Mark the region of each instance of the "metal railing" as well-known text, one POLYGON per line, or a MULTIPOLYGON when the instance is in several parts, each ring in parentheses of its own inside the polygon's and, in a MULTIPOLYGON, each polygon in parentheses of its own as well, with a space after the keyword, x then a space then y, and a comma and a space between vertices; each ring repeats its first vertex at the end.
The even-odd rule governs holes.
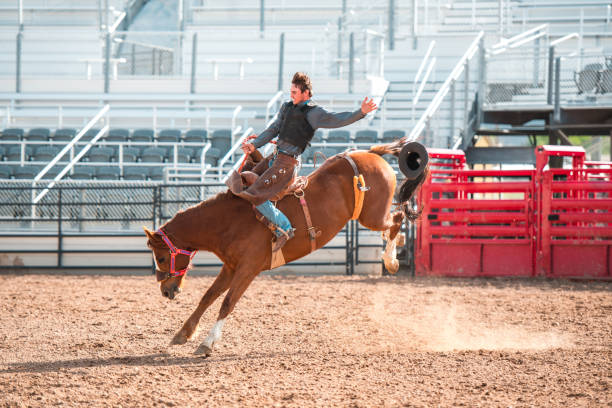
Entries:
MULTIPOLYGON (((145 224, 155 229, 173 217, 176 213, 228 189, 224 184, 162 184, 149 182, 99 183, 89 182, 83 183, 63 182, 49 189, 49 193, 39 203, 33 217, 23 210, 31 195, 31 187, 24 183, 0 181, 0 255, 3 259, 0 263, 0 270, 107 269, 150 269, 154 267, 141 227, 145 224), (134 245, 133 241, 122 240, 142 237, 142 245, 134 245), (109 247, 109 238, 117 244, 109 247)), ((355 221, 350 221, 339 234, 344 240, 344 246, 337 241, 326 245, 323 249, 342 253, 318 260, 298 260, 291 264, 298 266, 343 266, 347 275, 354 274, 355 264, 372 263, 381 263, 380 259, 367 260, 359 250, 380 245, 359 241, 363 231, 355 221)), ((223 265, 218 261, 202 262, 195 258, 194 267, 217 267, 223 265)))
POLYGON ((465 133, 471 125, 468 123, 469 103, 476 92, 471 84, 474 73, 469 72, 475 70, 477 64, 470 64, 479 49, 484 50, 483 40, 484 34, 481 30, 455 66, 426 109, 414 126, 408 136, 408 140, 414 141, 424 138, 426 145, 434 147, 448 147, 457 144, 461 139, 461 133, 465 133), (462 83, 463 99, 463 128, 457 133, 456 126, 456 94, 457 82, 462 83), (448 117, 433 121, 438 127, 443 123, 447 123, 449 127, 434 129, 431 125, 434 115, 441 114, 440 108, 449 92, 451 96, 448 102, 450 106, 446 113, 448 117))

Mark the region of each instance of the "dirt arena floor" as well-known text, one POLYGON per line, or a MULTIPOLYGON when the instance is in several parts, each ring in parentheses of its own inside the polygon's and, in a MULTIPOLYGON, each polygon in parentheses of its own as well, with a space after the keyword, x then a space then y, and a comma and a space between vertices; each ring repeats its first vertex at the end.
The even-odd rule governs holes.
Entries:
POLYGON ((187 407, 429 407, 433 406, 542 407, 612 406, 612 283, 505 279, 478 280, 383 277, 293 277, 261 276, 251 285, 224 327, 223 337, 209 359, 191 354, 216 320, 220 299, 204 315, 198 340, 168 350, 167 344, 193 309, 212 277, 190 277, 184 290, 174 302, 162 297, 152 276, 90 276, 0 275, 0 406, 187 407))

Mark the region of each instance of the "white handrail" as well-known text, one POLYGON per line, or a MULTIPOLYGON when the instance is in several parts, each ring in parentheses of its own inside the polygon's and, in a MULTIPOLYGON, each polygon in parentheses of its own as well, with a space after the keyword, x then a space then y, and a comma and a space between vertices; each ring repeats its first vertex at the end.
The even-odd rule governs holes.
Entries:
POLYGON ((84 134, 96 124, 101 117, 108 113, 110 105, 106 104, 86 125, 51 161, 37 174, 33 180, 33 185, 41 179, 62 157, 81 139, 84 134))
POLYGON ((548 28, 548 23, 546 23, 512 37, 507 39, 504 39, 497 43, 492 46, 491 49, 505 48, 511 46, 509 45, 520 40, 530 35, 548 28))
POLYGON ((439 107, 443 99, 449 91, 452 83, 459 77, 465 68, 465 63, 472 58, 478 49, 480 40, 484 37, 484 31, 480 31, 468 49, 453 69, 451 73, 434 97, 425 111, 417 123, 413 128, 407 138, 410 141, 415 141, 423 130, 426 124, 439 107))
POLYGON ((236 123, 237 117, 240 112, 242 109, 242 105, 238 105, 234 110, 232 114, 231 125, 232 133, 236 128, 236 123))
POLYGON ((266 111, 265 122, 267 123, 269 120, 270 114, 270 110, 275 103, 282 97, 283 93, 283 91, 278 91, 268 102, 266 106, 266 111))
MULTIPOLYGON (((218 162, 219 172, 219 178, 224 182, 228 178, 231 171, 223 178, 222 177, 221 170, 223 166, 226 162, 230 160, 236 150, 241 146, 243 141, 250 135, 254 128, 249 127, 236 142, 230 149, 222 159, 218 162)), ((239 160, 232 168, 237 167, 236 164, 238 164, 243 160, 239 160)))
MULTIPOLYGON (((33 199, 32 204, 37 204, 50 190, 66 173, 72 169, 72 168, 86 153, 98 140, 103 135, 110 129, 108 124, 103 127, 89 143, 73 158, 70 162, 47 186, 40 194, 33 199)), ((33 188, 35 183, 33 182, 33 188)))
POLYGON ((553 47, 561 43, 573 38, 577 38, 580 36, 579 35, 576 31, 565 36, 551 42, 551 43, 548 45, 553 47))
POLYGON ((124 11, 120 13, 119 16, 114 23, 109 29, 109 33, 113 33, 121 23, 127 15, 125 11, 124 11))

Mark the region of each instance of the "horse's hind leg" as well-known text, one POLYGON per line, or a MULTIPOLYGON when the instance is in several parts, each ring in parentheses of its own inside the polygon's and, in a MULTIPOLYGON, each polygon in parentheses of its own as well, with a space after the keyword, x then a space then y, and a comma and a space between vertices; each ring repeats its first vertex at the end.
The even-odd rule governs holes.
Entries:
POLYGON ((405 215, 400 211, 390 214, 389 214, 386 221, 391 223, 390 227, 381 234, 386 241, 386 246, 382 257, 386 268, 391 274, 395 274, 399 269, 399 262, 396 256, 396 248, 398 244, 401 246, 406 238, 399 232, 405 215))
POLYGON ((236 304, 244 292, 248 287, 257 274, 251 272, 241 274, 237 272, 232 280, 231 286, 221 306, 217 321, 204 341, 203 341, 195 352, 196 354, 209 356, 212 352, 213 347, 216 342, 220 340, 223 326, 226 318, 233 310, 236 304))
POLYGON ((173 345, 178 345, 186 343, 196 332, 200 318, 208 307, 229 287, 233 276, 232 270, 228 266, 224 265, 213 283, 201 299, 196 309, 192 314, 185 322, 180 330, 175 335, 170 344, 173 345))

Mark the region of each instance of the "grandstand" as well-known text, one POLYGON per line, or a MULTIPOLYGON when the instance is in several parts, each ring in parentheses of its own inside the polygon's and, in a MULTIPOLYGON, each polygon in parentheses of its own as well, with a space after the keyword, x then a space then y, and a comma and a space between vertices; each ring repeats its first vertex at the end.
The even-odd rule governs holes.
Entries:
MULTIPOLYGON (((341 130, 320 130, 303 156, 302 174, 308 174, 315 167, 315 151, 328 156, 349 148, 362 148, 404 136, 432 147, 465 149, 469 164, 533 163, 532 143, 538 135, 552 144, 571 144, 570 135, 590 135, 585 147, 595 161, 609 156, 612 125, 612 7, 607 0, 570 1, 560 0, 459 0, 311 1, 306 5, 277 0, 208 2, 201 0, 158 1, 116 0, 76 2, 57 0, 19 2, 0 0, 0 183, 4 188, 31 188, 31 194, 6 194, 2 217, 41 218, 54 215, 32 201, 49 186, 112 188, 201 183, 218 186, 241 158, 239 143, 248 135, 263 129, 287 97, 288 81, 295 71, 307 71, 313 79, 315 101, 333 111, 355 110, 364 96, 373 96, 381 108, 369 117, 341 130)), ((133 205, 125 217, 161 220, 172 213, 152 214, 133 205)), ((195 189, 193 200, 202 199, 219 188, 195 189)), ((57 193, 46 194, 39 202, 59 200, 57 193)), ((26 225, 12 220, 8 229, 26 225)), ((95 211, 84 219, 96 219, 95 211)))

